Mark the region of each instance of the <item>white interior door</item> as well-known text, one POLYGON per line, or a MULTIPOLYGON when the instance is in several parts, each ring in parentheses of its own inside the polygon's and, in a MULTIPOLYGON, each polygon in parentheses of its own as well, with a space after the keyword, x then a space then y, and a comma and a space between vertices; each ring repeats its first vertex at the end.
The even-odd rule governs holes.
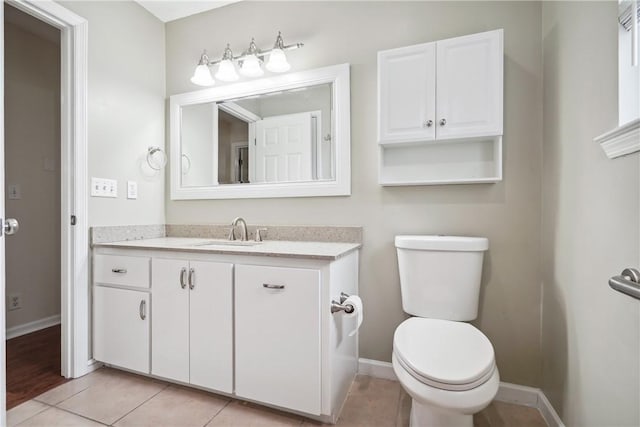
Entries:
POLYGON ((313 159, 312 140, 312 112, 269 117, 256 122, 255 151, 254 149, 255 161, 251 162, 255 165, 254 182, 275 182, 308 181, 312 179, 312 163, 313 159))
MULTIPOLYGON (((6 425, 6 377, 5 340, 5 306, 4 302, 5 292, 5 248, 4 235, 0 239, 0 294, 4 298, 0 306, 0 410, 0 426, 6 425)), ((0 103, 0 218, 4 218, 5 209, 4 204, 5 197, 4 194, 4 101, 0 103)), ((4 100, 4 35, 0 38, 0 99, 4 100)), ((4 7, 0 7, 0 34, 4 34, 4 7)))

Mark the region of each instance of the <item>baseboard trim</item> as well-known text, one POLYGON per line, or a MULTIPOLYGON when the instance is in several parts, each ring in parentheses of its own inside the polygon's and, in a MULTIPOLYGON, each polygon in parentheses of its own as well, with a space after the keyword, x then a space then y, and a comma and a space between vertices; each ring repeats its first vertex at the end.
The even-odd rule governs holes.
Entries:
MULTIPOLYGON (((498 401, 532 407, 538 409, 549 427, 565 427, 562 421, 553 407, 541 389, 537 388, 502 382, 495 398, 498 401)), ((358 372, 359 374, 384 379, 398 381, 391 363, 368 359, 360 358, 358 372)))
POLYGON ((43 329, 60 324, 61 322, 61 315, 56 315, 26 323, 21 325, 17 325, 6 329, 6 338, 7 340, 31 333, 43 329))

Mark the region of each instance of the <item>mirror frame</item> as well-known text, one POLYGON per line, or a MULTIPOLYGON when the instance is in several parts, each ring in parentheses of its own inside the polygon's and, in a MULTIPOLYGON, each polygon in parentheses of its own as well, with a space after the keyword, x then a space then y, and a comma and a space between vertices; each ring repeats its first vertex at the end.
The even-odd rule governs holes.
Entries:
POLYGON ((349 196, 351 192, 351 180, 350 161, 351 147, 350 124, 350 64, 342 64, 333 66, 237 83, 170 96, 170 170, 171 200, 220 199, 337 196, 349 196), (332 97, 335 161, 335 180, 326 180, 295 182, 240 184, 227 184, 214 186, 188 187, 181 187, 181 106, 214 102, 322 84, 332 83, 332 97))

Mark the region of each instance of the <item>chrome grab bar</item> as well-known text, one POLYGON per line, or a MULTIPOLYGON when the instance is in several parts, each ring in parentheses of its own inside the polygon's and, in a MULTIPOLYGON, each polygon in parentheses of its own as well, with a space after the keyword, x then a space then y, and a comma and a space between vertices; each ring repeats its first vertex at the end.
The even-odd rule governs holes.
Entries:
POLYGON ((640 271, 633 268, 628 268, 622 271, 621 275, 611 277, 609 280, 609 286, 615 290, 640 300, 640 271))

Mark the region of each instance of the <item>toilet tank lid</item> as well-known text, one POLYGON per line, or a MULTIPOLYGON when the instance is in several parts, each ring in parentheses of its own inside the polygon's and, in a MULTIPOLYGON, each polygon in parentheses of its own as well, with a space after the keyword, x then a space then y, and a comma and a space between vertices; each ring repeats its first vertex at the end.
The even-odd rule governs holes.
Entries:
POLYGON ((395 237, 395 245, 397 248, 421 250, 454 251, 487 251, 489 244, 488 239, 483 237, 446 236, 444 235, 400 235, 395 237))

